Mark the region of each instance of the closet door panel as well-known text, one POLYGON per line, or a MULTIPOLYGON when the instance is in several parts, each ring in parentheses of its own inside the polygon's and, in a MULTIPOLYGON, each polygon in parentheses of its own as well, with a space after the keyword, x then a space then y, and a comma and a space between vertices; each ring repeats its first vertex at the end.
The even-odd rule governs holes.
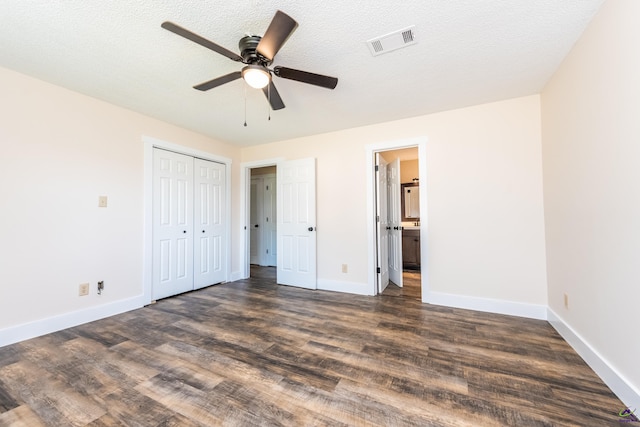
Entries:
POLYGON ((193 289, 193 158, 188 156, 155 148, 153 164, 154 171, 153 184, 153 286, 152 299, 158 299, 184 292, 193 289))
POLYGON ((195 214, 194 271, 194 288, 196 289, 222 282, 226 280, 226 254, 224 250, 226 239, 226 213, 225 204, 226 196, 225 189, 226 165, 195 158, 194 163, 194 181, 195 193, 194 210, 195 214))

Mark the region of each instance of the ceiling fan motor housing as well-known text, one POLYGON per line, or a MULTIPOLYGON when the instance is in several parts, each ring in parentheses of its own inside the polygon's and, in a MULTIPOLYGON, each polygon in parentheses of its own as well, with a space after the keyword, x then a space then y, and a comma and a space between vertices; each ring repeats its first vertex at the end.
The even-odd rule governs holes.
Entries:
POLYGON ((239 49, 244 63, 249 64, 258 64, 268 66, 271 62, 265 58, 259 55, 256 51, 258 45, 262 37, 253 35, 243 37, 239 42, 239 49))

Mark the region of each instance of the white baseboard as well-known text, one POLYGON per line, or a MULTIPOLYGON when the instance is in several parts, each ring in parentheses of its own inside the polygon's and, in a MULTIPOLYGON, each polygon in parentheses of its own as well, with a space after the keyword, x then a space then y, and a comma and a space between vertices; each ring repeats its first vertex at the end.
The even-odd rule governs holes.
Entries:
POLYGON ((565 340, 592 369, 624 404, 632 409, 636 408, 640 408, 640 391, 635 388, 605 359, 579 334, 575 331, 559 316, 550 308, 548 308, 548 321, 565 340))
POLYGON ((322 290, 355 294, 362 295, 373 295, 371 291, 370 287, 368 283, 353 282, 339 281, 323 279, 317 279, 317 289, 322 290))
POLYGON ((430 292, 427 296, 423 296, 423 302, 436 305, 480 311, 543 320, 547 320, 547 306, 492 299, 466 296, 435 292, 430 292))
POLYGON ((144 305, 143 297, 141 296, 105 304, 59 315, 35 321, 18 325, 0 330, 0 347, 26 340, 43 335, 115 315, 143 307, 144 305))

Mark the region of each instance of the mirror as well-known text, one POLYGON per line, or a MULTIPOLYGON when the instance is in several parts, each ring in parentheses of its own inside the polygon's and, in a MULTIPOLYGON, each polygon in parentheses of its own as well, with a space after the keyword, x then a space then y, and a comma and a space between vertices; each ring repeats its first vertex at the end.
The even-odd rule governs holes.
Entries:
POLYGON ((408 183, 401 185, 402 194, 401 201, 402 217, 403 221, 419 221, 420 216, 419 201, 419 183, 408 183))

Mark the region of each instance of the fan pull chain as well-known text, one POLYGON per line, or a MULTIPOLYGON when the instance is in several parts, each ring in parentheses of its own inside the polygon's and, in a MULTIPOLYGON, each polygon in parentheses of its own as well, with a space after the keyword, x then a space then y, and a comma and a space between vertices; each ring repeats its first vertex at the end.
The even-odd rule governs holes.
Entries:
POLYGON ((243 85, 244 89, 244 127, 247 127, 247 93, 246 84, 243 85))
POLYGON ((270 114, 271 108, 271 82, 269 82, 268 89, 268 119, 270 122, 271 118, 270 114))

